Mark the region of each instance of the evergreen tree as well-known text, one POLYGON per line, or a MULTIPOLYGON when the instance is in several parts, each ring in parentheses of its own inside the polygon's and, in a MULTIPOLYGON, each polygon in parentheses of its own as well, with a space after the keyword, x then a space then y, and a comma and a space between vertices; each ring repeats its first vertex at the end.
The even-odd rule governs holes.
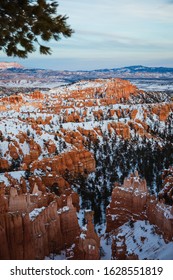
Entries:
POLYGON ((51 50, 50 47, 43 45, 42 42, 47 42, 53 39, 57 41, 62 37, 60 36, 70 37, 73 32, 73 30, 66 24, 67 16, 57 15, 57 10, 58 4, 56 1, 38 0, 0 0, 0 28, 1 32, 0 39, 0 50, 2 50, 8 55, 6 56, 11 56, 23 58, 27 58, 28 54, 36 51, 35 46, 39 44, 39 50, 41 54, 51 54, 51 50))

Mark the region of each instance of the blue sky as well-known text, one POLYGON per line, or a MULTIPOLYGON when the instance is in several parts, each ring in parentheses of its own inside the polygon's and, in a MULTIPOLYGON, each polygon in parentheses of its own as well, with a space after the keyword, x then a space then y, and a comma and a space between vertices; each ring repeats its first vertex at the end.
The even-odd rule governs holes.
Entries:
POLYGON ((75 31, 72 37, 67 39, 63 38, 58 42, 50 42, 53 52, 51 56, 42 56, 37 52, 31 55, 25 60, 11 58, 7 58, 4 54, 0 53, 0 61, 16 61, 27 67, 45 68, 63 70, 85 70, 105 68, 110 68, 140 64, 148 66, 173 66, 173 0, 86 0, 59 0, 58 13, 65 14, 69 17, 68 22, 75 31))

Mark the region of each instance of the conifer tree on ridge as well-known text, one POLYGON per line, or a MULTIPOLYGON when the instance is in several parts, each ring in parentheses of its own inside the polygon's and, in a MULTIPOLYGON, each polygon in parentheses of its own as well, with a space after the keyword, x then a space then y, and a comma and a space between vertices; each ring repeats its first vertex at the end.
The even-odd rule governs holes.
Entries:
POLYGON ((18 57, 23 58, 27 58, 28 54, 36 51, 36 46, 39 46, 39 50, 40 54, 51 54, 51 48, 44 43, 53 39, 56 41, 60 40, 62 36, 66 37, 70 37, 72 35, 73 31, 67 23, 66 20, 69 18, 65 15, 58 15, 57 12, 58 3, 56 1, 38 0, 1 0, 0 3, 0 50, 3 50, 6 54, 8 56, 18 57))

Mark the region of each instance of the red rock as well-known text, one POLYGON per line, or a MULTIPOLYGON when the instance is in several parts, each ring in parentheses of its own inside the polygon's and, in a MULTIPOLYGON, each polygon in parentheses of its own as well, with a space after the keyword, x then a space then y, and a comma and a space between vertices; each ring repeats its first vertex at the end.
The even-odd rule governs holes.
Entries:
POLYGON ((73 205, 71 197, 69 196, 67 199, 67 206, 62 208, 58 212, 60 215, 60 221, 62 232, 64 242, 67 246, 71 245, 79 234, 80 233, 80 229, 78 223, 77 215, 76 214, 76 210, 73 205))
POLYGON ((45 146, 47 149, 49 153, 50 154, 54 154, 56 151, 56 146, 52 140, 48 140, 50 141, 45 142, 45 146))
POLYGON ((15 104, 22 103, 23 101, 23 97, 20 95, 13 95, 8 97, 4 97, 0 100, 5 103, 12 104, 12 105, 15 104))
MULTIPOLYGON (((166 205, 163 201, 159 201, 153 196, 149 196, 148 192, 145 179, 140 179, 137 173, 136 174, 132 174, 129 178, 125 179, 123 185, 115 184, 112 194, 112 198, 110 204, 107 208, 106 219, 107 217, 107 226, 106 231, 116 236, 116 229, 128 221, 133 220, 148 220, 152 224, 156 225, 160 234, 161 232, 166 241, 171 241, 173 238, 173 206, 166 205)), ((124 241, 120 242, 120 240, 115 238, 112 244, 112 254, 113 258, 118 259, 126 259, 127 254, 124 241)))
POLYGON ((164 121, 165 122, 167 120, 169 113, 171 109, 171 105, 167 104, 161 104, 161 105, 159 104, 158 106, 154 106, 152 109, 152 112, 158 115, 160 120, 160 121, 164 121))
POLYGON ((3 158, 1 158, 0 163, 0 170, 5 171, 7 171, 10 167, 10 166, 7 160, 3 158))
POLYGON ((131 111, 131 118, 134 119, 135 119, 138 112, 138 111, 139 110, 135 109, 131 111))
POLYGON ((125 139, 130 139, 130 133, 129 126, 126 124, 118 122, 116 123, 112 122, 111 125, 112 128, 116 131, 117 135, 121 136, 125 139))
POLYGON ((47 204, 45 204, 45 198, 51 197, 47 195, 46 196, 39 193, 37 187, 35 188, 34 194, 18 195, 15 189, 11 187, 10 195, 5 199, 1 199, 0 210, 1 208, 0 217, 0 259, 41 259, 52 252, 53 253, 57 253, 62 249, 73 244, 80 232, 75 207, 73 206, 71 197, 67 197, 67 205, 60 209, 57 209, 57 203, 55 200, 49 201, 47 198, 47 204), (41 208, 39 215, 35 212, 34 216, 29 217, 28 213, 35 209, 41 208), (7 206, 7 202, 9 199, 9 206, 7 206))
POLYGON ((19 156, 18 153, 16 146, 13 146, 15 145, 10 143, 8 146, 9 151, 10 155, 14 160, 18 159, 19 156))
POLYGON ((165 199, 166 202, 169 203, 173 202, 173 167, 169 167, 169 168, 163 171, 162 178, 162 182, 161 191, 159 193, 159 198, 161 199, 165 199))
POLYGON ((34 91, 31 95, 30 93, 30 97, 33 99, 43 99, 44 98, 44 94, 43 94, 39 91, 34 91))
POLYGON ((67 171, 68 171, 74 176, 78 175, 79 174, 85 174, 85 170, 89 173, 95 170, 95 161, 93 155, 88 151, 83 151, 85 150, 81 151, 70 151, 70 152, 59 155, 52 158, 44 158, 43 160, 39 161, 34 161, 31 166, 31 171, 33 171, 36 169, 40 169, 44 171, 46 171, 47 167, 48 167, 53 171, 57 172, 58 175, 63 175, 67 171))
POLYGON ((132 174, 129 178, 125 179, 123 184, 122 186, 118 185, 115 186, 112 193, 112 199, 110 204, 108 208, 107 209, 107 227, 106 231, 108 232, 112 230, 110 229, 115 229, 122 225, 126 222, 130 220, 134 215, 136 219, 143 219, 146 217, 145 212, 147 200, 148 192, 146 184, 146 182, 144 179, 140 179, 137 172, 135 173, 137 174, 132 174))
POLYGON ((85 219, 87 222, 87 226, 86 224, 87 229, 80 234, 80 237, 76 245, 74 252, 74 259, 91 260, 99 260, 100 258, 100 239, 96 233, 94 229, 94 226, 92 222, 93 218, 93 213, 92 211, 88 211, 86 212, 85 213, 85 219))

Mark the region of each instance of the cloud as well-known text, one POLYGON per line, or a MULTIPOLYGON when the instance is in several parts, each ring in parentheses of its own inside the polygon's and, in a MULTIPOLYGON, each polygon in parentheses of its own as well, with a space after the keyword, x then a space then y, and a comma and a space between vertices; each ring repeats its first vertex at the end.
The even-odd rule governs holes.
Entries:
POLYGON ((173 18, 173 0, 114 0, 89 0, 85 1, 77 0, 59 0, 58 14, 65 14, 69 17, 68 22, 75 31, 71 38, 66 39, 62 38, 58 43, 50 41, 53 51, 52 57, 39 56, 38 52, 28 57, 31 59, 40 57, 40 60, 46 61, 47 66, 49 61, 58 60, 62 66, 64 60, 66 67, 69 60, 69 67, 75 67, 85 69, 87 64, 86 61, 90 61, 90 65, 94 65, 94 60, 96 64, 94 68, 105 63, 105 67, 112 65, 111 61, 119 61, 119 63, 124 65, 137 63, 140 64, 140 61, 149 61, 153 59, 160 61, 164 61, 166 55, 170 60, 172 56, 173 38, 172 34, 173 18), (75 63, 74 60, 78 61, 78 67, 75 63))

